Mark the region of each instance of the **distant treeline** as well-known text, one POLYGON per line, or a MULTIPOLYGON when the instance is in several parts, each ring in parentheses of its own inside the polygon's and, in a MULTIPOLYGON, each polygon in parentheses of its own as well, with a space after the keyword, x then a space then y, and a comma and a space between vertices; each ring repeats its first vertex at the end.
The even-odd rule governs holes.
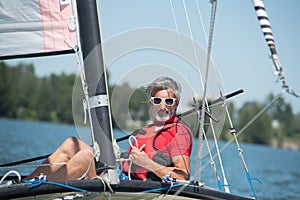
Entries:
POLYGON ((36 120, 66 123, 73 123, 72 108, 72 90, 75 78, 75 75, 68 75, 64 74, 58 75, 53 74, 47 77, 40 78, 35 75, 34 66, 31 64, 19 64, 16 66, 9 66, 4 62, 0 62, 0 117, 16 118, 28 120, 36 120))
MULTIPOLYGON (((28 120, 48 121, 58 123, 67 123, 72 124, 74 123, 72 111, 72 93, 76 76, 75 74, 67 75, 63 73, 59 75, 54 74, 44 77, 36 77, 33 64, 19 64, 16 66, 10 66, 4 62, 0 62, 0 117, 13 118, 28 120)), ((280 144, 286 137, 300 140, 300 114, 294 114, 291 105, 287 103, 280 97, 277 101, 252 124, 247 128, 241 136, 239 136, 239 140, 250 143, 269 144, 272 139, 276 139, 280 144)), ((113 112, 112 110, 114 128, 131 129, 141 127, 146 124, 149 119, 148 106, 144 92, 139 89, 132 88, 128 85, 124 84, 123 86, 117 86, 109 85, 109 90, 112 102, 113 112), (127 115, 129 110, 130 116, 127 115), (124 99, 124 95, 128 97, 124 99)), ((266 101, 262 103, 254 101, 244 103, 238 110, 232 102, 228 103, 230 113, 237 132, 273 99, 273 95, 271 94, 266 97, 266 101)), ((230 138, 229 127, 226 122, 225 124, 221 138, 226 140, 230 138)))

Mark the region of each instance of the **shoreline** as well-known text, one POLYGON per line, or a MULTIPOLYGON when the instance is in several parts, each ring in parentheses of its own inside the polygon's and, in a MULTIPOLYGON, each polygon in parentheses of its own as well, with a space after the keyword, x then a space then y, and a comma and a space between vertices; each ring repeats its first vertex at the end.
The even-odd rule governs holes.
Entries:
POLYGON ((298 140, 297 140, 290 138, 285 138, 281 143, 281 145, 276 138, 275 138, 271 140, 270 146, 278 148, 280 148, 288 150, 299 151, 300 149, 300 141, 298 140))

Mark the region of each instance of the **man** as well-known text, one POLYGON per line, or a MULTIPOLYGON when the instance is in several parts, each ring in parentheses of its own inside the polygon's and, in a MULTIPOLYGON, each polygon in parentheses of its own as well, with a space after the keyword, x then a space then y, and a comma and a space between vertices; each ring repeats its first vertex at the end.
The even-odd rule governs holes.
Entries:
MULTIPOLYGON (((146 91, 149 98, 151 111, 153 119, 153 124, 145 127, 135 135, 137 142, 132 144, 136 146, 128 148, 130 153, 129 158, 133 164, 132 168, 127 161, 124 165, 124 171, 131 171, 134 178, 145 180, 153 180, 160 181, 163 176, 171 173, 171 176, 179 180, 188 180, 190 175, 190 157, 192 145, 192 135, 188 127, 182 124, 176 115, 176 110, 178 106, 180 98, 180 85, 170 78, 166 77, 161 77, 149 85, 146 91)), ((43 173, 47 175, 49 181, 88 178, 96 178, 96 173, 92 148, 77 138, 73 137, 67 139, 57 150, 44 161, 44 164, 57 163, 46 167, 39 167, 29 176, 25 179, 31 179, 43 173)))
POLYGON ((181 123, 180 119, 176 116, 176 112, 180 99, 180 85, 170 78, 166 77, 162 77, 157 79, 147 87, 146 91, 150 102, 150 107, 153 120, 154 123, 145 127, 141 130, 136 132, 135 136, 136 140, 128 150, 130 153, 129 158, 133 164, 132 166, 127 162, 125 162, 123 167, 125 172, 133 172, 129 175, 135 179, 161 181, 161 178, 169 174, 178 180, 189 180, 190 174, 190 158, 192 147, 192 135, 190 129, 181 123))

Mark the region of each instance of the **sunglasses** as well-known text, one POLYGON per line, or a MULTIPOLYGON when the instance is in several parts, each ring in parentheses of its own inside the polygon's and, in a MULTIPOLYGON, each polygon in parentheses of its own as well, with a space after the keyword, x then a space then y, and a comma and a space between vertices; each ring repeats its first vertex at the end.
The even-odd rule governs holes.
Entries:
POLYGON ((164 102, 167 106, 172 106, 174 105, 176 100, 178 99, 174 98, 165 98, 155 97, 151 97, 150 99, 154 105, 160 105, 163 100, 164 102))

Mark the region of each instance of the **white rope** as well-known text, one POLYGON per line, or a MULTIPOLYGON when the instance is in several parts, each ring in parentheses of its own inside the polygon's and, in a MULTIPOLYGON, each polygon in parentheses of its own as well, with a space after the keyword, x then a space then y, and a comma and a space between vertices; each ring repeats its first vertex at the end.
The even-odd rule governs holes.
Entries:
POLYGON ((198 171, 196 175, 198 183, 200 183, 200 173, 202 153, 202 149, 203 135, 205 134, 204 127, 205 111, 205 107, 207 104, 207 99, 206 99, 208 75, 209 70, 210 66, 211 50, 213 34, 214 23, 216 10, 216 1, 212 1, 211 20, 210 27, 210 31, 208 43, 207 62, 207 64, 205 70, 204 86, 203 93, 203 97, 204 101, 202 101, 202 108, 200 116, 200 133, 198 136, 198 154, 197 158, 198 162, 196 164, 196 169, 198 169, 198 171))
MULTIPOLYGON (((135 136, 132 135, 128 138, 128 142, 132 149, 133 148, 138 148, 138 142, 135 136), (135 143, 135 147, 132 143, 132 139, 135 143)), ((132 163, 133 163, 131 159, 127 159, 129 160, 129 164, 128 175, 129 180, 133 180, 131 178, 131 173, 132 163)))
MULTIPOLYGON (((84 118, 84 124, 86 124, 87 116, 88 116, 90 124, 90 126, 91 134, 94 136, 93 123, 92 122, 90 108, 89 102, 88 87, 86 80, 85 71, 84 73, 84 68, 82 60, 83 60, 81 54, 81 43, 77 41, 80 41, 79 24, 77 23, 76 22, 78 22, 78 16, 76 10, 77 10, 75 6, 77 6, 76 3, 72 2, 72 5, 73 13, 75 13, 75 17, 74 15, 75 21, 76 31, 77 48, 74 48, 76 60, 77 60, 77 66, 80 74, 80 78, 83 92, 84 100, 83 99, 84 118), (88 114, 85 113, 87 112, 88 114)), ((92 136, 93 144, 94 142, 94 137, 93 138, 92 136)), ((73 1, 75 0, 71 0, 73 1)))
MULTIPOLYGON (((193 51, 195 58, 197 67, 199 68, 199 73, 200 71, 200 66, 198 58, 196 51, 196 49, 193 36, 191 29, 190 21, 186 6, 185 1, 186 0, 183 0, 183 4, 186 18, 187 23, 190 36, 192 43, 193 51)), ((200 75, 201 80, 202 82, 202 79, 200 75)))
MULTIPOLYGON (((93 159, 93 156, 90 161, 87 169, 80 178, 76 179, 79 180, 80 180, 86 177, 90 169, 93 162, 92 163, 93 159)), ((90 176, 89 178, 91 178, 90 176)))
POLYGON ((115 156, 116 160, 119 160, 121 155, 120 147, 119 146, 116 141, 117 140, 113 140, 112 145, 113 143, 113 149, 115 156))
POLYGON ((137 151, 141 151, 146 145, 147 144, 144 144, 140 147, 139 148, 138 142, 135 136, 131 135, 128 140, 129 144, 131 147, 131 148, 135 148, 139 150, 137 151), (132 143, 132 139, 135 143, 135 147, 132 143))
POLYGON ((84 120, 84 124, 86 124, 87 119, 87 115, 89 120, 91 133, 93 137, 92 136, 93 145, 94 143, 94 132, 92 120, 90 107, 89 100, 88 89, 88 85, 86 81, 86 78, 82 61, 82 58, 80 50, 82 48, 78 48, 78 49, 75 54, 77 62, 77 66, 80 73, 80 78, 84 97, 83 102, 84 120))
POLYGON ((114 193, 114 192, 110 184, 110 182, 107 178, 103 177, 105 178, 102 178, 98 176, 96 177, 106 184, 107 188, 108 187, 110 191, 110 193, 114 193))
POLYGON ((131 174, 130 176, 131 170, 132 161, 129 159, 119 158, 121 159, 115 160, 118 162, 119 160, 120 166, 120 176, 121 176, 123 169, 123 167, 122 162, 126 161, 130 162, 128 172, 128 180, 131 180, 131 174))
MULTIPOLYGON (((197 67, 200 73, 200 65, 198 60, 198 56, 197 55, 193 38, 193 35, 191 29, 189 17, 187 12, 186 3, 185 5, 185 0, 182 0, 183 3, 185 14, 186 19, 190 36, 190 37, 192 41, 193 52, 195 57, 197 67)), ((200 127, 200 130, 198 140, 198 153, 196 161, 196 169, 201 167, 202 153, 202 142, 203 132, 200 127)), ((204 84, 201 76, 200 75, 200 80, 203 87, 204 88, 205 88, 205 84, 204 84)), ((197 172, 198 182, 200 183, 200 174, 201 173, 197 172)), ((204 96, 203 99, 205 98, 204 96)), ((204 121, 203 122, 204 124, 204 121)))
POLYGON ((103 186, 103 191, 106 191, 106 183, 103 179, 102 177, 98 176, 95 177, 98 179, 102 182, 103 186))
POLYGON ((84 120, 84 124, 86 124, 87 119, 87 115, 89 120, 91 133, 93 137, 92 136, 93 143, 94 145, 94 132, 92 120, 90 108, 88 90, 88 85, 86 81, 86 78, 82 61, 82 59, 80 49, 79 47, 75 54, 77 62, 78 69, 80 73, 80 77, 83 93, 84 98, 83 101, 84 120))
POLYGON ((103 190, 105 193, 106 190, 106 188, 107 186, 110 191, 110 193, 114 193, 114 192, 110 184, 109 180, 108 180, 105 178, 99 177, 101 176, 96 176, 96 178, 100 180, 102 182, 103 186, 103 190))
MULTIPOLYGON (((213 157, 210 146, 209 145, 208 140, 206 136, 206 132, 203 136, 204 136, 204 138, 208 151, 208 155, 209 153, 211 168, 212 166, 215 176, 216 179, 219 183, 220 179, 220 178, 218 174, 215 162, 213 158, 213 157)), ((216 147, 217 155, 218 155, 221 169, 223 169, 223 167, 221 159, 219 152, 219 148, 217 144, 216 143, 216 142, 215 143, 216 147)), ((213 133, 214 138, 214 142, 215 140, 216 141, 215 135, 215 133, 213 133)), ((222 173, 224 173, 224 170, 222 170, 222 173)), ((212 129, 214 130, 213 126, 212 129)))
MULTIPOLYGON (((201 13, 199 3, 198 5, 198 0, 195 1, 196 5, 199 19, 200 20, 203 33, 206 43, 208 44, 208 40, 207 35, 205 30, 203 21, 201 13)), ((218 77, 218 73, 215 67, 212 68, 216 77, 218 77)), ((221 82, 219 79, 216 79, 219 81, 218 83, 219 91, 221 91, 221 86, 220 88, 221 82)), ((213 57, 213 55, 210 56, 212 61, 214 60, 213 57)))
MULTIPOLYGON (((220 150, 219 152, 219 147, 218 142, 216 136, 215 128, 211 118, 209 118, 212 132, 213 137, 215 145, 216 151, 217 156, 218 156, 221 172, 223 177, 224 185, 225 192, 230 193, 230 190, 228 186, 228 182, 225 173, 222 160, 220 150)), ((221 180, 220 179, 217 172, 214 160, 212 156, 208 142, 206 137, 206 133, 205 135, 204 133, 205 139, 209 153, 211 161, 211 164, 214 170, 217 181, 221 180)), ((210 108, 208 107, 207 106, 208 112, 210 112, 210 108)))
POLYGON ((179 36, 179 32, 178 25, 175 14, 174 7, 172 1, 173 0, 170 0, 170 2, 172 13, 173 18, 176 30, 179 43, 181 51, 182 49, 182 44, 181 40, 179 36))
MULTIPOLYGON (((105 88, 106 86, 107 96, 107 101, 110 102, 110 97, 108 93, 108 85, 107 80, 108 82, 108 77, 106 71, 107 65, 104 58, 105 58, 105 49, 103 47, 103 43, 100 43, 101 48, 102 52, 103 72, 106 81, 105 88)), ((113 129, 112 115, 112 111, 110 103, 109 102, 107 106, 108 108, 108 114, 110 117, 109 116, 110 131, 111 141, 113 141, 113 129)), ((96 1, 97 10, 99 10, 99 1, 96 1)), ((100 14, 98 17, 99 24, 101 24, 100 14)), ((100 38, 103 38, 101 30, 100 31, 100 38)))
POLYGON ((132 160, 129 159, 130 162, 129 163, 128 175, 128 179, 131 180, 132 180, 131 177, 131 172, 132 164, 132 160))
POLYGON ((230 127, 231 134, 233 135, 233 138, 236 143, 240 158, 241 158, 245 171, 248 172, 248 168, 245 161, 244 157, 242 153, 243 152, 239 144, 236 134, 232 121, 230 116, 229 111, 226 105, 225 103, 225 105, 226 111, 230 127))
POLYGON ((0 179, 0 184, 2 184, 2 183, 6 178, 8 175, 12 174, 16 174, 18 178, 19 183, 21 180, 21 175, 19 174, 20 173, 14 170, 12 170, 8 172, 2 177, 1 181, 0 179))
MULTIPOLYGON (((128 139, 129 144, 131 147, 132 148, 138 149, 138 151, 140 151, 147 145, 145 144, 144 144, 140 147, 139 148, 138 142, 135 136, 131 135, 128 139), (133 145, 132 141, 136 142, 135 143, 135 145, 133 145)), ((129 164, 128 175, 129 180, 131 180, 131 174, 132 162, 133 164, 132 160, 128 159, 130 162, 129 164)))
POLYGON ((203 34, 205 38, 205 40, 208 44, 208 40, 207 35, 205 30, 203 21, 202 16, 201 14, 199 5, 197 0, 195 1, 196 5, 198 14, 200 20, 203 33, 203 34))
MULTIPOLYGON (((198 13, 199 19, 201 23, 203 33, 206 43, 208 43, 208 40, 207 35, 205 30, 203 21, 201 13, 199 3, 198 5, 198 0, 194 1, 196 2, 197 11, 198 13)), ((212 68, 214 73, 216 77, 218 77, 218 73, 216 68, 214 67, 212 68)), ((218 83, 219 91, 221 91, 221 86, 220 88, 221 82, 221 80, 219 79, 217 79, 218 83)), ((213 55, 211 55, 211 59, 213 62, 214 58, 213 60, 213 55)), ((213 1, 215 0, 211 0, 209 1, 213 1)))
MULTIPOLYGON (((210 58, 211 58, 210 53, 211 49, 212 37, 213 29, 215 14, 215 6, 213 6, 212 11, 212 20, 210 30, 210 39, 208 42, 206 35, 203 24, 203 20, 202 19, 198 3, 196 0, 196 3, 198 11, 198 15, 199 15, 205 37, 206 40, 209 46, 209 51, 207 60, 206 74, 204 84, 201 75, 200 78, 204 92, 203 99, 204 99, 202 107, 204 108, 206 103, 207 108, 208 107, 208 103, 206 97, 207 81, 210 58)), ((200 124, 202 124, 202 127, 200 127, 200 131, 198 139, 198 149, 199 149, 196 163, 197 163, 198 167, 195 168, 201 169, 200 168, 201 164, 202 152, 202 144, 203 140, 202 139, 205 134, 204 129, 204 119, 205 111, 203 108, 203 112, 200 116, 200 124)), ((191 40, 194 41, 193 36, 191 28, 189 16, 188 14, 186 5, 184 0, 183 1, 183 3, 185 14, 186 19, 191 40)), ((193 52, 196 60, 196 64, 200 72, 200 66, 197 55, 195 46, 193 41, 192 45, 193 47, 193 52)), ((177 34, 178 32, 178 28, 174 12, 174 10, 172 2, 170 1, 173 16, 176 28, 177 34)), ((198 172, 198 183, 200 183, 200 170, 198 172)), ((214 137, 215 138, 216 138, 214 129, 213 127, 214 137)), ((208 150, 209 152, 210 150, 208 143, 207 142, 208 150)), ((210 121, 211 126, 212 125, 212 121, 210 121)), ((213 170, 216 172, 216 169, 213 170)), ((221 158, 218 159, 221 160, 221 158)), ((214 3, 216 2, 211 2, 214 3)))

